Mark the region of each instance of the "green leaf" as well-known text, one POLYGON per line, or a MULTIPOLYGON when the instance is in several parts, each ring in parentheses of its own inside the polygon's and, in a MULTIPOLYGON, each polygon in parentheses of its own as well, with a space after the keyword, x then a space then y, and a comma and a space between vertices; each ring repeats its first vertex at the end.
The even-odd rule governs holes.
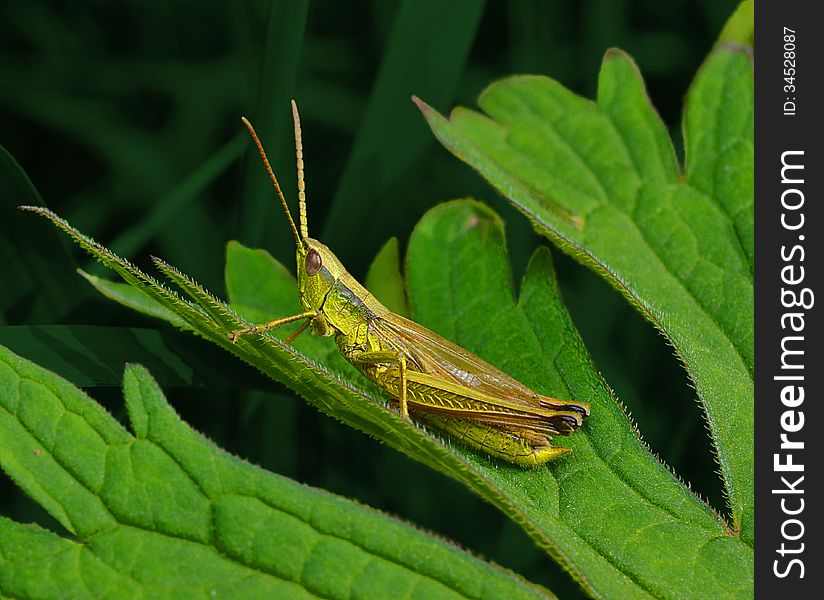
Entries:
POLYGON ((108 298, 144 314, 167 321, 176 327, 185 328, 185 321, 181 319, 171 310, 158 303, 139 288, 125 284, 113 282, 88 273, 78 268, 78 273, 103 295, 108 298))
MULTIPOLYGON (((686 175, 688 184, 718 202, 726 217, 724 225, 732 224, 741 249, 745 256, 751 275, 753 271, 754 226, 753 221, 754 183, 753 174, 753 84, 751 58, 748 52, 728 47, 716 53, 699 71, 688 95, 683 123, 686 160, 686 175)), ((748 367, 752 365, 752 344, 748 343, 747 350, 748 367)))
POLYGON ((587 434, 557 440, 575 449, 571 456, 519 480, 513 473, 502 474, 500 468, 484 474, 506 491, 512 506, 521 513, 508 512, 516 521, 541 528, 548 552, 563 562, 574 551, 577 575, 585 577, 595 594, 608 597, 683 596, 686 591, 674 582, 689 580, 697 585, 695 568, 715 575, 701 577, 705 590, 690 589, 696 596, 723 597, 746 591, 751 584, 751 549, 727 531, 719 517, 699 501, 649 453, 594 368, 560 299, 548 251, 539 249, 530 262, 516 302, 510 281, 501 225, 496 216, 483 206, 460 203, 434 208, 414 231, 407 258, 409 293, 414 319, 464 346, 540 392, 561 398, 586 399, 592 403, 592 413, 581 430, 587 434), (725 551, 730 562, 718 572, 704 545, 725 551))
POLYGON ((503 569, 480 560, 448 544, 396 520, 345 499, 266 472, 225 453, 185 425, 168 404, 153 378, 142 366, 128 366, 124 378, 124 394, 134 435, 130 434, 89 397, 64 380, 0 347, 0 464, 11 477, 78 539, 70 540, 44 530, 0 518, 0 592, 13 597, 305 597, 349 598, 406 595, 446 598, 547 598, 550 594, 503 569))
POLYGON ((727 21, 718 38, 718 44, 729 42, 740 44, 746 44, 752 47, 754 39, 754 0, 743 0, 727 21))
MULTIPOLYGON (((652 456, 596 371, 560 299, 548 251, 540 249, 531 260, 517 301, 513 292, 500 218, 483 205, 467 200, 437 206, 418 224, 410 242, 407 258, 408 291, 414 318, 510 373, 543 394, 592 402, 592 413, 578 433, 554 441, 575 451, 545 468, 528 471, 472 452, 449 440, 407 423, 386 405, 386 395, 365 379, 335 351, 334 343, 305 334, 288 348, 269 335, 241 337, 236 345, 212 334, 211 328, 239 328, 245 322, 198 286, 164 265, 164 269, 194 299, 201 322, 187 319, 186 323, 270 376, 286 383, 318 408, 468 485, 525 529, 545 551, 561 563, 590 593, 611 597, 684 596, 686 580, 694 597, 730 597, 752 594, 752 549, 728 529, 723 520, 652 456)), ((231 242, 227 250, 227 285, 234 310, 258 321, 293 314, 300 311, 294 278, 266 254, 231 242)), ((84 242, 88 250, 102 252, 94 243, 84 242)), ((175 307, 191 313, 186 303, 175 307)), ((145 275, 132 281, 150 281, 145 275)))
POLYGON ((409 314, 405 294, 403 277, 400 270, 400 262, 397 238, 391 237, 376 255, 368 270, 365 280, 365 286, 381 303, 395 313, 407 317, 409 314))
POLYGON ((597 104, 579 97, 547 77, 516 76, 493 84, 482 93, 479 103, 486 115, 458 107, 447 120, 422 103, 423 112, 436 135, 448 149, 477 170, 532 221, 536 229, 567 252, 602 275, 666 335, 693 380, 709 425, 726 490, 734 529, 752 544, 753 494, 753 426, 752 135, 752 66, 748 52, 724 45, 710 55, 691 88, 685 112, 686 168, 682 175, 666 129, 649 103, 639 71, 628 56, 613 49, 606 54, 600 75, 597 104))

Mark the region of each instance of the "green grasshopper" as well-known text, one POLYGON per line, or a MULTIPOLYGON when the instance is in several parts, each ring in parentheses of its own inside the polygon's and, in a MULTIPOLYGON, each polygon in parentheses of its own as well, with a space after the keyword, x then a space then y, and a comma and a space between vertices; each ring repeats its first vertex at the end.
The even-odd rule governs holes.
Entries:
POLYGON ((296 103, 292 101, 296 146, 300 231, 296 226, 278 182, 255 130, 247 118, 243 120, 258 150, 291 227, 296 244, 297 280, 303 312, 231 332, 228 337, 234 342, 242 335, 259 334, 294 322, 303 321, 299 328, 286 339, 287 345, 312 325, 319 336, 334 336, 339 350, 348 361, 397 401, 400 413, 406 419, 412 414, 485 453, 523 467, 535 467, 567 452, 569 448, 553 446, 550 442, 553 435, 566 435, 578 428, 589 413, 589 403, 561 400, 541 395, 464 349, 429 330, 390 311, 350 275, 330 249, 308 235, 301 126, 296 103))

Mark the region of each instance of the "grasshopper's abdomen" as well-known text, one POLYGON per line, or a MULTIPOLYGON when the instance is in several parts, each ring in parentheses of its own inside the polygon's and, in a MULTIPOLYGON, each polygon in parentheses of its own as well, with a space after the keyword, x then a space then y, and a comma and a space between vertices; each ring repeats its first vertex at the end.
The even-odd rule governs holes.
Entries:
POLYGON ((488 425, 469 420, 431 415, 426 415, 424 419, 453 437, 459 439, 468 445, 490 455, 524 467, 537 467, 571 450, 568 448, 552 446, 544 436, 531 436, 533 439, 513 433, 494 428, 488 425))

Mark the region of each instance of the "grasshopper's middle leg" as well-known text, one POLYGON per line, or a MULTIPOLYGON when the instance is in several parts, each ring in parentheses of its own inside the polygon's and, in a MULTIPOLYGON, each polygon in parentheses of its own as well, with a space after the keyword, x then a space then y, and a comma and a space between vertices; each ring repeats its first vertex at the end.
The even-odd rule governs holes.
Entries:
POLYGON ((397 351, 385 350, 387 351, 369 351, 360 353, 351 357, 351 360, 360 364, 368 366, 388 363, 398 365, 399 373, 399 410, 404 418, 409 418, 407 396, 407 360, 405 355, 397 351))

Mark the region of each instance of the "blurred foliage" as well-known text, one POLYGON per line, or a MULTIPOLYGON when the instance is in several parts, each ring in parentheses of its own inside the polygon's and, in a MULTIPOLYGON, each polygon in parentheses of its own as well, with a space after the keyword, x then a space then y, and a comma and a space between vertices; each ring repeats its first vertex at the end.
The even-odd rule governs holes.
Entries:
MULTIPOLYGON (((404 242, 424 210, 448 198, 471 195, 487 200, 504 218, 517 282, 537 241, 527 222, 466 167, 439 148, 408 96, 414 92, 443 112, 455 104, 472 105, 485 84, 511 73, 545 73, 586 97, 593 97, 600 60, 607 47, 619 46, 637 61, 654 102, 677 141, 683 93, 737 3, 733 1, 667 2, 613 0, 428 3, 408 1, 338 3, 250 2, 176 2, 150 7, 143 2, 3 3, 0 7, 0 144, 10 153, 0 163, 0 342, 81 384, 98 386, 96 398, 111 397, 113 414, 122 420, 118 368, 100 368, 114 353, 90 351, 98 334, 102 344, 111 344, 112 327, 128 327, 115 359, 176 356, 165 390, 186 421, 225 448, 278 473, 339 493, 410 519, 567 596, 576 589, 511 522, 455 483, 321 414, 213 348, 104 300, 71 270, 77 266, 101 273, 45 224, 13 209, 18 204, 42 201, 78 227, 141 265, 158 254, 216 292, 222 292, 225 244, 230 238, 269 249, 280 261, 292 264, 292 241, 251 146, 241 135, 240 114, 255 121, 288 197, 294 200, 293 155, 288 99, 296 98, 302 112, 311 230, 329 244, 356 277, 363 278, 370 261, 391 235, 404 242), (31 325, 99 326, 100 330, 45 335, 31 325), (310 452, 296 452, 294 439, 311 437, 316 442, 310 452), (6 167, 16 159, 38 190, 6 167), (160 330, 147 339, 134 329, 160 330)), ((556 252, 559 276, 566 301, 597 365, 632 413, 648 444, 717 507, 723 504, 706 433, 687 377, 663 339, 601 279, 556 252)), ((6 479, 0 481, 0 512, 19 521, 36 520, 60 530, 6 479)))

